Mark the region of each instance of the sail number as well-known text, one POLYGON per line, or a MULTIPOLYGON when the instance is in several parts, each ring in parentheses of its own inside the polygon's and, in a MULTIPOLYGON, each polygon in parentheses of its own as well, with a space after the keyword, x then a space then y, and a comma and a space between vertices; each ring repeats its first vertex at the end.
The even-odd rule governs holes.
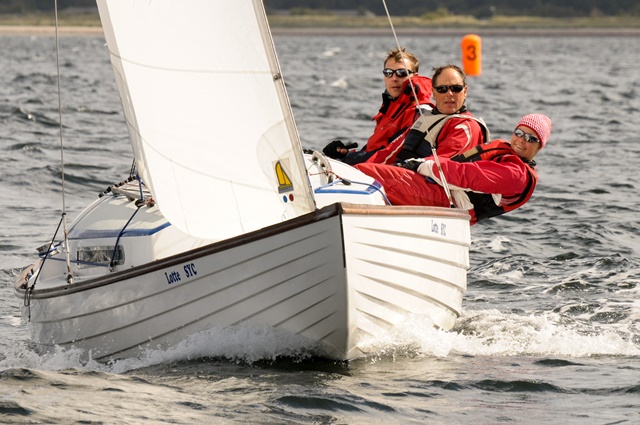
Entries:
POLYGON ((176 283, 182 280, 183 278, 188 279, 193 277, 197 275, 196 267, 194 263, 188 263, 182 266, 182 270, 179 269, 166 272, 164 274, 168 284, 176 283))
POLYGON ((432 220, 431 223, 431 229, 432 233, 434 233, 439 234, 443 236, 447 236, 446 231, 446 223, 437 223, 432 220))

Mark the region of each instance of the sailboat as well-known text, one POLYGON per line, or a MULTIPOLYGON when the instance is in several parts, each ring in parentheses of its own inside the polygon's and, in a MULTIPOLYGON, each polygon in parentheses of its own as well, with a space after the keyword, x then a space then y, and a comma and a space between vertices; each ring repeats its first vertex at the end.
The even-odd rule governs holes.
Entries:
POLYGON ((404 321, 416 316, 428 318, 438 329, 451 329, 460 313, 469 262, 470 230, 467 212, 453 208, 390 206, 379 184, 350 166, 302 148, 261 0, 224 2, 207 0, 173 1, 97 0, 99 12, 135 158, 135 170, 128 179, 109 188, 70 223, 66 237, 43 246, 34 262, 18 276, 15 287, 32 340, 39 351, 77 348, 94 360, 107 361, 140 355, 144 350, 169 348, 204 330, 252 322, 310 340, 318 356, 347 361, 370 354, 366 348, 404 321))

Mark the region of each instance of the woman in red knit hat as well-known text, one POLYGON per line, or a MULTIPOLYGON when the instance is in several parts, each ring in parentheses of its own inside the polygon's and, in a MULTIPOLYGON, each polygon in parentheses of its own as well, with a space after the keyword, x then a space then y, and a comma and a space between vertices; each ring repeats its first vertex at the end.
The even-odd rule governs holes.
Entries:
MULTIPOLYGON (((456 207, 468 210, 471 216, 471 224, 518 208, 529 200, 535 188, 538 179, 533 158, 547 144, 551 131, 551 121, 547 116, 540 114, 528 114, 521 119, 516 126, 510 140, 496 140, 476 147, 452 158, 440 158, 441 167, 456 207)), ((450 206, 437 165, 431 158, 409 160, 397 167, 379 164, 360 164, 356 167, 382 184, 391 204, 400 205, 417 205, 450 206)))

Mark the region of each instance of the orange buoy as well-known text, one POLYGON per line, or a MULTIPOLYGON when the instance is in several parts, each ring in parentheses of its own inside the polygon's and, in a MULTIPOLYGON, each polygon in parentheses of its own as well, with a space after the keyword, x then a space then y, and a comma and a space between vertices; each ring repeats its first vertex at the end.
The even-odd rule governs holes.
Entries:
POLYGON ((462 63, 464 72, 469 76, 477 76, 481 74, 481 38, 477 35, 473 34, 469 34, 464 36, 461 43, 462 53, 462 63))

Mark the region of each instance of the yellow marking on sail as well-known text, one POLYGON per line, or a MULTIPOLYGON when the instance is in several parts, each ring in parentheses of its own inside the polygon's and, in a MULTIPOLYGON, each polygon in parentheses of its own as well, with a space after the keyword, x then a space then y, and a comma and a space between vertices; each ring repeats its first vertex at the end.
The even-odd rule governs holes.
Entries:
POLYGON ((287 174, 283 168, 281 163, 277 162, 275 166, 275 171, 278 181, 278 192, 281 193, 293 191, 293 185, 290 179, 287 174))

